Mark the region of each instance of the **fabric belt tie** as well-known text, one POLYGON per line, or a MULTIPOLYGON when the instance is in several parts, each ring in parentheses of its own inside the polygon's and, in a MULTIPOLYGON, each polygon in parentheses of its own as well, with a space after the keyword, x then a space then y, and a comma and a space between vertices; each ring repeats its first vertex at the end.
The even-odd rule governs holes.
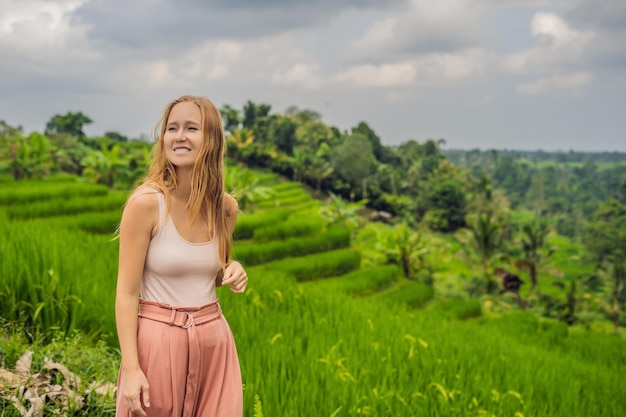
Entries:
POLYGON ((189 355, 186 390, 183 405, 183 417, 193 417, 195 414, 194 406, 196 402, 199 383, 200 353, 200 346, 196 326, 215 320, 221 317, 222 313, 218 300, 208 304, 198 307, 173 307, 167 304, 144 300, 140 300, 140 310, 137 316, 150 320, 156 321, 186 329, 189 341, 189 355))

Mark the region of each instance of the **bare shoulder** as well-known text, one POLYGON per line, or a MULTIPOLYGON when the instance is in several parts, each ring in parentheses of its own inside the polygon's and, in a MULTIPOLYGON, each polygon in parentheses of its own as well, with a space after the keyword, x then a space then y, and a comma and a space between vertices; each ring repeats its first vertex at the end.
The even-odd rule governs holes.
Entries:
POLYGON ((126 228, 128 230, 132 230, 136 232, 143 230, 153 233, 158 223, 159 204, 156 196, 157 192, 153 189, 145 186, 141 186, 132 193, 129 197, 124 208, 120 230, 122 231, 126 228))
POLYGON ((236 218, 238 213, 239 207, 237 200, 231 195, 227 193, 224 193, 224 206, 226 214, 226 216, 230 218, 234 217, 236 218))
POLYGON ((145 186, 141 186, 135 190, 129 197, 126 204, 126 209, 132 208, 133 211, 137 210, 145 212, 158 211, 158 201, 156 196, 157 192, 153 189, 149 187, 145 186))

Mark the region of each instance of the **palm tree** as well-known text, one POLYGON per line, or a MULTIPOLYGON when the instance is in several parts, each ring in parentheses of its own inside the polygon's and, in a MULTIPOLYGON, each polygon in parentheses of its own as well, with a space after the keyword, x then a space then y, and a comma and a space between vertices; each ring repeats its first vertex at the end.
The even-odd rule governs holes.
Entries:
POLYGON ((498 285, 488 271, 493 270, 492 266, 503 256, 500 251, 502 240, 501 226, 491 213, 480 213, 480 214, 468 216, 466 229, 460 229, 456 236, 464 252, 468 259, 475 258, 481 266, 485 288, 488 293, 494 293, 498 285))
POLYGON ((529 271, 531 284, 529 292, 529 298, 533 296, 536 287, 538 283, 538 270, 541 264, 554 253, 553 249, 549 248, 547 253, 544 253, 540 250, 545 247, 547 237, 550 231, 548 223, 545 219, 538 216, 530 224, 525 224, 522 229, 522 233, 521 242, 524 255, 524 258, 516 262, 517 268, 527 268, 529 271))
POLYGON ((26 138, 19 136, 10 139, 9 144, 9 150, 11 161, 11 172, 15 180, 34 177, 41 178, 49 173, 52 159, 51 146, 47 137, 37 133, 33 132, 26 138))
POLYGON ((322 143, 321 145, 315 153, 309 160, 307 165, 304 169, 306 174, 315 181, 316 189, 315 194, 319 195, 321 191, 321 182, 333 174, 334 170, 327 156, 330 152, 330 148, 326 143, 322 143))
POLYGON ((253 151, 253 147, 255 140, 255 136, 251 129, 246 128, 238 129, 233 128, 227 138, 228 149, 233 157, 240 162, 247 162, 253 151))
POLYGON ((82 164, 84 166, 83 175, 90 179, 94 183, 104 184, 113 189, 116 182, 121 179, 129 176, 128 168, 129 164, 125 159, 120 156, 120 148, 117 144, 109 149, 103 145, 100 151, 93 151, 87 157, 83 159, 82 164))
POLYGON ((230 166, 226 168, 225 183, 225 188, 230 191, 237 200, 241 210, 245 210, 252 209, 255 205, 257 201, 272 197, 275 193, 273 189, 260 184, 260 179, 252 172, 247 169, 234 166, 230 166))

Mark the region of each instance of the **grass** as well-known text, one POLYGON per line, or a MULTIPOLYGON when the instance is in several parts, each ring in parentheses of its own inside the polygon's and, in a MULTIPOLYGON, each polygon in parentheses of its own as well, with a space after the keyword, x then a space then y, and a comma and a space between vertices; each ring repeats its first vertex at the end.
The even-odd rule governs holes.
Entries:
MULTIPOLYGON (((262 410, 263 415, 360 416, 618 416, 626 409, 624 370, 626 366, 626 338, 567 327, 561 322, 518 311, 505 302, 499 311, 485 307, 495 299, 446 299, 446 295, 462 294, 463 274, 471 275, 473 269, 455 256, 459 244, 434 235, 428 237, 429 261, 435 265, 435 287, 400 278, 397 266, 375 264, 381 260, 371 253, 377 235, 367 226, 350 247, 289 258, 287 245, 279 259, 247 267, 250 283, 244 295, 233 294, 226 288, 218 288, 221 305, 234 333, 242 367, 246 416, 262 410)), ((0 356, 8 368, 27 347, 36 351, 35 366, 47 355, 62 362, 85 380, 115 381, 119 357, 116 347, 113 311, 117 262, 117 243, 107 231, 115 217, 115 209, 57 215, 49 218, 9 218, 6 207, 0 209, 0 249, 3 259, 0 278, 0 311, 4 319, 23 326, 5 325, 0 332, 0 356), (104 213, 102 224, 95 213, 104 213)), ((314 212, 299 213, 281 208, 239 215, 235 253, 248 245, 264 246, 321 236, 305 218, 314 212), (283 225, 271 231, 267 224, 283 225)), ((579 248, 565 241, 555 241, 564 252, 553 260, 570 274, 585 264, 576 258, 579 248)), ((113 415, 113 399, 94 399, 89 408, 74 415, 113 415)), ((49 199, 20 204, 24 208, 60 199, 52 192, 49 199)), ((109 195, 83 197, 85 208, 109 195)), ((275 188, 284 193, 299 188, 288 181, 275 188)), ((0 416, 15 416, 5 402, 0 416)), ((542 289, 550 284, 540 276, 542 289)))

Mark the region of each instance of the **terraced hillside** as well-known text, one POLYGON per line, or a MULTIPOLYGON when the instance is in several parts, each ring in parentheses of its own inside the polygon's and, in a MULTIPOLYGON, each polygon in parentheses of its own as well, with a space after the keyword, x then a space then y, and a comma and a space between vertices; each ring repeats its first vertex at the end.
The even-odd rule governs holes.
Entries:
MULTIPOLYGON (((432 286, 402 278, 398 266, 370 263, 354 244, 352 232, 339 224, 328 224, 318 215, 323 202, 315 200, 298 184, 264 176, 273 193, 239 215, 234 254, 247 268, 251 283, 245 295, 235 295, 226 288, 218 289, 221 302, 236 339, 244 377, 246 415, 351 416, 619 416, 626 407, 624 371, 626 367, 626 342, 621 338, 570 330, 563 324, 519 311, 496 316, 485 316, 477 300, 441 300, 432 286)), ((0 223, 2 263, 0 279, 0 309, 3 319, 22 322, 25 328, 44 333, 56 328, 67 332, 77 329, 88 335, 103 335, 111 346, 115 346, 113 309, 118 244, 112 237, 126 194, 69 180, 0 184, 0 223)), ((5 356, 9 366, 15 356, 5 356)), ((100 366, 116 368, 116 362, 100 366)), ((101 416, 111 412, 100 409, 101 416)))

